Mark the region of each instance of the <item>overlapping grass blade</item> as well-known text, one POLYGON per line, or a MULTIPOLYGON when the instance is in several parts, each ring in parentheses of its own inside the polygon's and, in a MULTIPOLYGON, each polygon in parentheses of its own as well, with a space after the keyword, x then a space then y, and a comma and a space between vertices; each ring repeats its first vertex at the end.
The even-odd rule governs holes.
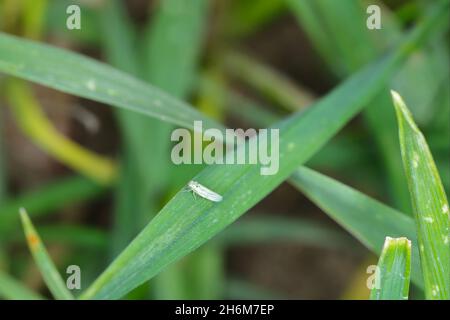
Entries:
POLYGON ((357 251, 355 247, 356 241, 349 236, 339 230, 318 223, 308 219, 300 218, 277 218, 268 216, 266 217, 257 217, 244 219, 235 223, 221 233, 216 239, 222 245, 227 246, 238 245, 236 246, 263 243, 291 242, 320 247, 338 249, 351 249, 357 251))
MULTIPOLYGON (((116 114, 123 137, 121 167, 119 180, 115 194, 114 220, 111 235, 111 255, 114 256, 124 248, 139 230, 137 217, 142 216, 142 211, 151 211, 148 195, 147 181, 150 177, 147 173, 147 169, 151 163, 152 150, 147 144, 149 137, 148 132, 153 128, 149 125, 151 118, 145 117, 132 111, 118 108, 116 114)), ((99 17, 101 22, 102 43, 107 61, 115 67, 136 77, 140 76, 139 58, 136 47, 137 33, 121 1, 113 0, 107 2, 99 17), (111 25, 110 21, 116 21, 111 25)))
MULTIPOLYGON (((5 159, 3 135, 0 135, 0 203, 2 203, 6 197, 7 195, 7 189, 6 185, 7 181, 7 175, 5 159)), ((3 119, 4 118, 0 119, 0 132, 2 132, 3 126, 3 119)))
MULTIPOLYGON (((156 86, 175 97, 182 100, 187 98, 195 84, 199 60, 204 40, 204 27, 208 16, 209 0, 167 0, 159 6, 153 18, 147 26, 142 39, 141 53, 142 67, 144 71, 143 79, 156 86)), ((170 172, 173 167, 170 157, 170 149, 172 145, 170 135, 174 128, 170 125, 154 119, 149 119, 146 125, 146 129, 143 133, 148 139, 146 147, 149 151, 146 158, 146 180, 144 188, 157 203, 155 193, 159 193, 173 183, 170 178, 170 172), (152 139, 152 137, 161 137, 161 139, 152 139)), ((141 220, 140 228, 148 222, 149 214, 147 213, 141 220)), ((161 208, 157 204, 155 213, 161 208)))
MULTIPOLYGON (((214 203, 205 199, 195 199, 185 192, 179 192, 159 213, 85 292, 80 298, 87 299, 117 299, 161 271, 164 267, 194 250, 235 220, 264 197, 293 173, 297 167, 306 161, 316 152, 362 108, 378 91, 410 52, 412 47, 419 45, 433 31, 435 26, 440 24, 444 15, 439 7, 425 21, 406 38, 394 52, 363 69, 305 112, 296 114, 274 126, 280 130, 280 169, 273 175, 260 175, 261 165, 213 165, 208 167, 195 177, 195 180, 223 196, 222 202, 214 203)), ((270 149, 271 143, 266 139, 262 138, 262 142, 270 149)))
POLYGON ((292 81, 276 71, 240 53, 232 51, 228 51, 224 56, 225 64, 227 70, 230 74, 252 86, 275 103, 284 108, 290 111, 297 111, 303 109, 311 104, 314 99, 313 94, 309 92, 306 88, 300 88, 298 84, 294 84, 292 81))
MULTIPOLYGON (((209 4, 209 0, 167 0, 159 5, 152 19, 147 25, 145 29, 140 50, 142 65, 144 72, 143 79, 180 99, 186 99, 193 88, 197 77, 197 69, 204 38, 204 27, 207 20, 209 4)), ((148 152, 145 161, 146 168, 142 190, 147 199, 151 199, 151 210, 147 209, 139 213, 137 217, 139 223, 137 232, 145 226, 154 214, 161 209, 160 197, 162 190, 176 186, 176 180, 171 178, 171 172, 174 167, 170 158, 170 150, 172 143, 169 138, 174 128, 170 124, 161 122, 157 119, 148 119, 143 135, 148 137, 145 148, 148 152), (163 139, 152 139, 152 137, 160 137, 163 139)), ((155 278, 153 284, 155 288, 154 292, 156 299, 178 299, 201 298, 195 295, 197 290, 187 290, 200 285, 198 280, 212 286, 218 282, 213 279, 208 279, 204 266, 197 264, 195 269, 200 273, 204 272, 204 280, 187 276, 187 270, 194 261, 203 261, 201 253, 211 251, 207 249, 197 253, 197 259, 189 259, 179 266, 174 265, 166 269, 159 277, 155 278)), ((180 166, 177 172, 178 176, 185 176, 186 166, 180 166)), ((213 264, 205 267, 212 271, 213 264)))
POLYGON ((21 283, 6 273, 0 270, 0 298, 8 299, 13 300, 40 300, 44 299, 42 296, 26 287, 21 283))
POLYGON ((417 244, 417 237, 415 231, 413 219, 353 189, 319 173, 303 167, 297 170, 291 178, 291 182, 327 214, 352 234, 357 239, 373 252, 379 254, 383 245, 385 237, 388 236, 395 238, 400 237, 406 237, 411 240, 413 244, 412 251, 412 279, 418 286, 423 286, 423 279, 421 273, 419 261, 419 254, 417 244))
POLYGON ((111 159, 101 156, 90 151, 59 133, 42 111, 40 106, 31 91, 27 84, 22 81, 13 79, 7 83, 7 95, 17 122, 22 130, 38 145, 52 156, 68 166, 100 183, 109 184, 116 178, 117 172, 116 164, 111 159))
POLYGON ((409 110, 398 93, 392 92, 393 99, 398 118, 401 153, 412 201, 420 250, 420 254, 425 286, 425 292, 427 299, 450 299, 450 227, 449 206, 441 180, 425 138, 415 123, 409 110))
POLYGON ((375 284, 371 291, 370 300, 408 300, 410 278, 411 262, 411 242, 406 238, 395 238, 386 237, 384 245, 379 259, 375 282, 375 284))
POLYGON ((28 244, 30 250, 39 269, 40 270, 46 284, 53 295, 56 299, 67 300, 75 299, 68 290, 64 281, 55 266, 35 229, 30 220, 25 210, 22 207, 20 214, 25 234, 28 244))
MULTIPOLYGON (((50 244, 67 244, 72 246, 95 250, 106 250, 108 243, 107 233, 102 230, 84 226, 72 225, 39 225, 39 234, 50 244)), ((20 235, 12 234, 6 239, 9 241, 24 241, 20 235)))
POLYGON ((79 176, 73 176, 42 186, 40 190, 29 192, 15 198, 9 199, 0 205, 0 235, 4 235, 11 229, 13 224, 19 220, 17 213, 21 207, 27 207, 31 216, 39 216, 69 205, 91 199, 105 191, 105 188, 93 182, 86 178, 79 176))
POLYGON ((0 33, 0 72, 16 76, 28 80, 68 93, 114 106, 134 111, 149 116, 157 118, 162 121, 193 129, 193 120, 203 120, 204 128, 216 128, 223 129, 223 126, 205 117, 200 113, 179 100, 173 98, 161 90, 107 65, 69 51, 22 39, 2 33, 0 33))
MULTIPOLYGON (((290 7, 309 36, 318 51, 337 75, 342 77, 350 74, 385 50, 399 39, 401 33, 400 24, 381 2, 376 2, 382 9, 382 28, 378 30, 370 30, 366 28, 366 20, 368 16, 365 9, 375 2, 344 0, 340 1, 326 0, 309 1, 297 0, 288 0, 290 7)), ((402 171, 401 159, 397 152, 399 147, 397 141, 392 139, 396 132, 395 116, 390 104, 390 98, 386 89, 365 109, 364 115, 372 136, 377 144, 387 175, 387 188, 391 194, 392 201, 405 213, 410 213, 410 206, 405 177, 402 171)), ((430 49, 414 53, 414 58, 407 61, 404 67, 396 77, 390 80, 396 87, 401 86, 408 97, 420 98, 421 114, 428 118, 433 108, 432 98, 448 72, 448 68, 443 68, 441 63, 437 63, 435 58, 436 54, 430 49), (420 82, 419 86, 414 83, 415 79, 420 82)), ((448 15, 448 0, 433 2, 431 6, 439 6, 448 15)), ((440 41, 441 49, 433 51, 442 51, 442 41, 440 41)))

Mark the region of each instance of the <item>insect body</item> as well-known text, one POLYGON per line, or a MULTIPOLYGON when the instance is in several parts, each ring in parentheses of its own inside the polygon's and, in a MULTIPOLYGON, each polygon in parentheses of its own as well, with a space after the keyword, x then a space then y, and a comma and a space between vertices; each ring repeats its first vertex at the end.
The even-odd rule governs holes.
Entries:
POLYGON ((207 188, 199 183, 195 181, 189 181, 188 186, 188 188, 201 197, 214 202, 218 202, 222 201, 223 197, 215 192, 207 188))

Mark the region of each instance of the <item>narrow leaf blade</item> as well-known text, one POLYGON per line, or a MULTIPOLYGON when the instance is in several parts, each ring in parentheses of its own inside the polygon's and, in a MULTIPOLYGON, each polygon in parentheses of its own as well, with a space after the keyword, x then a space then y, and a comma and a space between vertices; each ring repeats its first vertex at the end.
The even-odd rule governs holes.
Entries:
POLYGON ((371 300, 408 300, 410 278, 411 262, 411 242, 406 238, 396 238, 386 237, 386 238, 378 264, 377 277, 374 288, 372 289, 370 297, 371 300))
POLYGON ((172 97, 163 91, 109 66, 78 54, 65 50, 11 36, 0 32, 0 72, 2 72, 44 85, 57 90, 118 107, 134 111, 170 123, 193 129, 193 120, 203 120, 205 127, 222 129, 223 126, 206 117, 185 103, 172 97))
POLYGON ((0 270, 0 297, 7 299, 16 300, 42 300, 43 297, 26 287, 21 283, 4 272, 0 270))
POLYGON ((36 263, 40 270, 46 284, 55 298, 63 300, 70 300, 74 298, 67 288, 57 269, 49 255, 26 212, 22 207, 20 210, 20 215, 28 244, 30 250, 36 263))
POLYGON ((425 282, 425 294, 428 299, 450 299, 450 229, 449 206, 441 180, 427 143, 423 135, 415 123, 410 112, 399 94, 392 90, 392 95, 398 119, 401 154, 411 196, 418 237, 422 267, 425 282))
POLYGON ((414 245, 412 248, 412 279, 418 286, 423 287, 423 279, 421 273, 419 261, 419 254, 417 244, 417 237, 415 231, 413 219, 408 216, 381 203, 331 178, 325 176, 308 168, 302 167, 295 172, 290 181, 301 191, 334 220, 346 229, 356 238, 368 248, 375 253, 380 254, 385 237, 389 236, 394 238, 399 237, 406 237, 411 240, 414 245))

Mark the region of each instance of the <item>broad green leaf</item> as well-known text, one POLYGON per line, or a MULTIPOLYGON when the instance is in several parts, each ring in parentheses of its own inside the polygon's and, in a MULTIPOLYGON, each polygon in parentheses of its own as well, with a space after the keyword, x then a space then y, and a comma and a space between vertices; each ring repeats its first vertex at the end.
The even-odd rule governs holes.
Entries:
POLYGON ((399 94, 392 90, 392 96, 398 119, 401 154, 411 196, 419 243, 421 261, 425 285, 425 292, 427 299, 450 299, 450 222, 448 201, 438 172, 425 138, 415 123, 411 114, 399 94))
POLYGON ((396 238, 386 237, 385 241, 378 264, 376 274, 375 284, 371 291, 370 300, 408 300, 410 278, 411 262, 411 242, 406 238, 396 238))
POLYGON ((318 173, 304 167, 297 170, 291 178, 291 182, 329 216, 343 227, 368 248, 376 254, 380 254, 386 235, 393 238, 406 237, 412 241, 412 279, 418 286, 423 286, 423 280, 420 268, 416 234, 413 219, 408 216, 385 205, 337 181, 318 173))
POLYGON ((6 273, 0 270, 0 297, 5 299, 16 300, 40 300, 44 299, 43 297, 26 287, 21 283, 6 273))
MULTIPOLYGON (((223 196, 222 202, 212 202, 202 198, 193 199, 192 195, 180 191, 171 200, 83 294, 82 299, 115 299, 119 298, 140 284, 156 275, 169 264, 184 256, 204 243, 234 221, 263 198, 292 174, 298 166, 305 162, 315 153, 351 119, 355 116, 393 74, 396 69, 410 52, 412 47, 419 45, 442 20, 442 12, 437 9, 390 54, 363 69, 339 86, 328 95, 306 111, 295 114, 273 127, 280 130, 279 152, 279 171, 272 175, 260 175, 261 164, 210 165, 193 179, 223 196)), ((271 147, 270 138, 259 137, 264 146, 271 147)), ((248 148, 242 145, 245 150, 248 158, 248 148)), ((226 157, 234 157, 230 152, 226 157)))
POLYGON ((28 80, 68 93, 114 106, 134 111, 148 116, 157 118, 162 121, 193 129, 194 120, 202 120, 204 128, 214 128, 223 129, 223 126, 207 118, 200 113, 179 100, 173 98, 163 91, 109 66, 78 54, 65 50, 0 33, 0 72, 2 72, 28 80))
POLYGON ((53 295, 56 299, 67 300, 75 299, 68 290, 64 281, 55 266, 35 229, 30 220, 25 210, 22 207, 20 214, 25 234, 29 248, 46 284, 53 295))

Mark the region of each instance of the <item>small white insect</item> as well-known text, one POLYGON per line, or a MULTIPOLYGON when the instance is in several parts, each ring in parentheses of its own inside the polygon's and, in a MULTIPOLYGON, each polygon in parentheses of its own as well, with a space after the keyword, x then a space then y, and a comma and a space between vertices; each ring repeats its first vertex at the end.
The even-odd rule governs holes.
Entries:
POLYGON ((193 191, 194 195, 196 194, 200 196, 201 197, 214 202, 218 202, 222 201, 223 197, 215 192, 195 181, 191 180, 187 185, 190 190, 193 191))

